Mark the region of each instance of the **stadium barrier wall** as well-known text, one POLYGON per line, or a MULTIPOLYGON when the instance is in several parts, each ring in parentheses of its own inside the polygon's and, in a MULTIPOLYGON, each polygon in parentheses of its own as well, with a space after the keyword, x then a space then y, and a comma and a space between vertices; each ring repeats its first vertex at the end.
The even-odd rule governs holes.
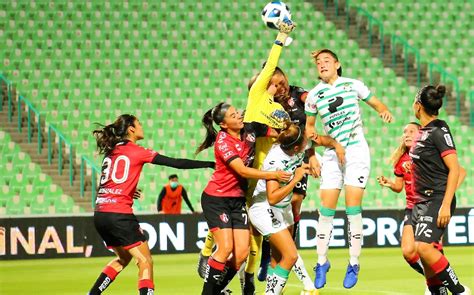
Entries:
MULTIPOLYGON (((79 216, 8 218, 0 218, 0 260, 43 258, 89 257, 113 255, 105 246, 95 230, 91 214, 79 216)), ((207 233, 207 225, 202 214, 166 215, 153 215, 138 215, 141 226, 148 238, 152 254, 193 253, 198 252, 202 246, 207 233)), ((367 210, 363 212, 364 232, 364 247, 399 247, 400 231, 403 225, 403 210, 367 210)), ((452 218, 444 238, 445 245, 474 245, 474 208, 458 208, 452 218)), ((315 249, 316 245, 317 212, 303 212, 300 224, 298 239, 298 247, 302 249, 315 249)), ((347 247, 346 220, 344 211, 338 211, 334 220, 333 236, 330 247, 347 247)))

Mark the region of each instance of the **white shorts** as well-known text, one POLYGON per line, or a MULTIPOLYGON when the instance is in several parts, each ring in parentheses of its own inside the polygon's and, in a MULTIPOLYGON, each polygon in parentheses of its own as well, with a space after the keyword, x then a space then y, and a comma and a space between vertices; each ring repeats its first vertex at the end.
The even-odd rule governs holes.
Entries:
POLYGON ((354 186, 356 187, 365 188, 367 183, 370 171, 370 152, 367 144, 365 141, 354 145, 348 146, 345 151, 345 165, 341 166, 336 155, 335 150, 326 150, 324 153, 321 168, 321 182, 320 189, 342 189, 344 185, 354 186))
POLYGON ((254 204, 249 208, 248 213, 250 220, 252 224, 262 235, 262 236, 267 237, 274 233, 281 232, 279 231, 286 230, 290 226, 294 224, 291 204, 283 208, 279 208, 270 206, 268 202, 259 202, 254 204))

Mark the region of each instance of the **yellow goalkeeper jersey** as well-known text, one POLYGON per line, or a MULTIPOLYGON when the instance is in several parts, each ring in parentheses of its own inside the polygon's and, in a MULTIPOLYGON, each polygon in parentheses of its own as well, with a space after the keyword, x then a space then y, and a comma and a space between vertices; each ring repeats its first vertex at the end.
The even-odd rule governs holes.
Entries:
MULTIPOLYGON (((250 89, 244 118, 244 122, 258 122, 269 126, 275 129, 282 129, 284 121, 290 118, 288 114, 280 104, 274 101, 273 96, 267 91, 268 85, 273 75, 279 59, 282 50, 282 46, 274 44, 271 50, 265 66, 250 89)), ((257 169, 261 169, 264 160, 268 152, 275 141, 275 138, 265 137, 256 138, 255 157, 252 167, 257 169)), ((249 178, 249 189, 247 192, 247 197, 251 197, 256 185, 256 180, 249 178)))

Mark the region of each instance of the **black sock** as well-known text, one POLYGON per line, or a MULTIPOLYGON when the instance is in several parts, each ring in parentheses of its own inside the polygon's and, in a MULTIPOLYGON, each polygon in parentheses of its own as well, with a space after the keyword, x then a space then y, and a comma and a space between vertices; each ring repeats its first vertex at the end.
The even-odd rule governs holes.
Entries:
POLYGON ((93 286, 89 291, 89 295, 97 295, 102 293, 114 280, 118 273, 118 272, 113 269, 112 267, 108 266, 107 266, 99 276, 93 286))
POLYGON ((438 262, 434 263, 431 267, 434 271, 436 273, 436 277, 454 294, 461 293, 465 291, 464 287, 460 283, 458 278, 455 273, 453 268, 450 265, 445 256, 441 256, 438 262))
POLYGON ((220 283, 220 291, 222 291, 230 282, 234 277, 238 271, 235 267, 230 265, 226 265, 226 269, 225 269, 223 278, 221 282, 220 283))
POLYGON ((249 294, 253 295, 255 291, 254 274, 249 273, 245 272, 245 280, 244 289, 243 291, 244 295, 248 295, 249 294))
POLYGON ((431 295, 448 295, 448 292, 446 287, 441 285, 442 286, 438 285, 439 286, 428 286, 429 292, 430 290, 431 295))
POLYGON ((410 266, 412 268, 417 272, 424 276, 424 269, 421 263, 420 257, 417 254, 416 256, 410 259, 405 258, 407 262, 410 266))
POLYGON ((204 283, 201 295, 210 295, 219 294, 220 290, 220 284, 223 279, 224 271, 225 264, 217 261, 210 257, 208 263, 204 279, 204 283))
POLYGON ((269 264, 271 259, 270 250, 270 245, 269 241, 265 240, 263 240, 262 243, 261 252, 261 256, 260 267, 264 266, 269 264))
POLYGON ((293 226, 293 232, 292 237, 295 242, 296 240, 297 235, 299 228, 299 216, 297 222, 296 220, 293 226))
POLYGON ((152 280, 148 279, 141 279, 143 280, 139 280, 138 284, 139 292, 140 295, 153 295, 154 293, 154 283, 152 280))
POLYGON ((145 287, 144 288, 140 288, 139 291, 139 295, 153 295, 154 293, 154 289, 149 288, 145 287))

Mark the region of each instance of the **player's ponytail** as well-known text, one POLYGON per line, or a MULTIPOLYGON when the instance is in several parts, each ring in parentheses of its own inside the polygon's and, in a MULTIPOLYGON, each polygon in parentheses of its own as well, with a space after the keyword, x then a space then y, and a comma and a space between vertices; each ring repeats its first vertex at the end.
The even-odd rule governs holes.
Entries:
POLYGON ((128 114, 123 114, 118 117, 113 123, 105 126, 101 124, 97 123, 96 124, 103 127, 93 131, 93 135, 96 139, 97 145, 97 149, 100 154, 107 154, 111 152, 114 148, 116 144, 122 141, 128 137, 128 127, 133 126, 134 128, 136 117, 128 114))
POLYGON ((280 133, 277 138, 278 143, 280 143, 280 147, 284 150, 289 150, 296 146, 300 146, 304 139, 304 130, 297 125, 292 123, 289 121, 285 121, 283 124, 283 128, 282 128, 280 133))
POLYGON ((446 93, 446 87, 443 85, 434 86, 428 85, 421 89, 417 95, 416 100, 418 102, 422 105, 424 110, 428 115, 433 116, 438 116, 439 110, 442 106, 443 102, 443 98, 446 93))
POLYGON ((226 113, 230 106, 229 104, 222 102, 217 105, 205 113, 202 119, 202 123, 206 130, 206 137, 200 145, 196 150, 195 155, 196 155, 202 151, 213 145, 216 139, 217 135, 217 131, 214 127, 213 122, 217 125, 223 122, 226 113))

